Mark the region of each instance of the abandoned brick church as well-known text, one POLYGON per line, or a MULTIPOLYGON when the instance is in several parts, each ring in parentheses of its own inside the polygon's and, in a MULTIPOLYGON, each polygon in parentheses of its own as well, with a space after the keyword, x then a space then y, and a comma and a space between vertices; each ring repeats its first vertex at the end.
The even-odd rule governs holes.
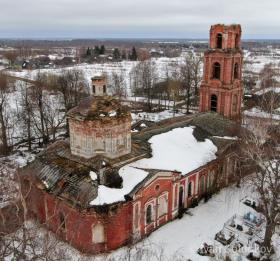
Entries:
POLYGON ((140 240, 164 224, 183 215, 185 209, 195 206, 201 198, 208 197, 219 188, 225 186, 233 179, 236 163, 234 150, 237 140, 234 130, 241 116, 242 90, 242 53, 240 45, 241 33, 240 25, 219 25, 211 26, 210 35, 210 48, 205 54, 203 79, 200 90, 200 113, 190 116, 185 116, 163 121, 139 132, 131 132, 131 115, 127 107, 122 105, 118 100, 107 95, 106 80, 102 77, 93 77, 92 82, 92 95, 84 100, 79 105, 68 112, 70 138, 56 142, 37 156, 36 160, 20 170, 21 180, 25 194, 30 217, 35 218, 62 239, 85 253, 103 253, 140 240))

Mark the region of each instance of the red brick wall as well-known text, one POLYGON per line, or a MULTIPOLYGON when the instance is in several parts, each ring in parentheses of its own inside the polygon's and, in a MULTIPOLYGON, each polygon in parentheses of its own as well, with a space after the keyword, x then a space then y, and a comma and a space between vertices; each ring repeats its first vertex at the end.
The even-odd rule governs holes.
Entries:
POLYGON ((59 237, 63 240, 66 241, 81 251, 87 253, 97 253, 109 251, 131 242, 131 228, 132 206, 131 202, 118 205, 115 209, 110 211, 107 213, 99 214, 92 209, 88 211, 80 211, 78 207, 77 208, 73 207, 65 201, 58 198, 34 186, 32 186, 27 199, 27 205, 29 212, 29 216, 37 219, 40 223, 45 225, 59 237), (96 223, 100 223, 104 226, 105 241, 104 243, 94 244, 92 241, 92 228, 96 223), (62 228, 60 218, 61 213, 64 215, 65 221, 65 229, 62 228))
POLYGON ((101 153, 106 156, 112 158, 118 157, 127 154, 131 151, 131 117, 132 116, 128 115, 120 118, 116 117, 104 118, 92 120, 82 121, 70 118, 69 120, 70 138, 71 150, 72 154, 88 158, 90 158, 99 153, 95 152, 101 149, 101 153), (107 143, 111 145, 115 143, 114 148, 110 149, 100 148, 101 144, 107 144, 107 143), (126 145, 118 146, 116 145, 119 138, 126 141, 126 145))
POLYGON ((210 33, 210 48, 215 49, 216 47, 216 38, 219 33, 223 35, 223 45, 222 47, 223 49, 240 47, 240 39, 242 31, 241 30, 241 26, 239 25, 231 25, 227 26, 220 24, 216 25, 211 26, 210 33), (236 37, 237 35, 237 39, 236 41, 236 37), (236 45, 237 42, 237 47, 236 45))
MULTIPOLYGON (((78 207, 73 207, 65 201, 34 186, 31 189, 27 202, 28 208, 31 215, 36 217, 43 224, 44 224, 61 238, 83 252, 94 254, 113 250, 130 243, 135 239, 133 233, 133 207, 135 203, 141 202, 140 213, 140 234, 138 240, 144 237, 159 227, 177 217, 178 212, 179 189, 182 185, 184 193, 184 206, 188 208, 193 198, 199 198, 201 194, 199 182, 199 178, 203 175, 205 176, 205 187, 207 183, 207 176, 211 173, 217 176, 219 167, 224 161, 214 160, 208 164, 182 177, 179 173, 170 173, 164 176, 161 172, 141 189, 137 193, 132 201, 117 204, 106 211, 101 212, 94 209, 90 209, 81 211, 78 207), (149 225, 145 225, 145 204, 153 199, 156 205, 158 197, 164 193, 168 193, 167 214, 162 216, 149 225), (104 228, 105 242, 97 244, 92 243, 92 227, 97 224, 102 224, 104 228), (191 197, 188 197, 187 187, 191 180, 193 183, 193 193, 191 197), (60 213, 63 213, 65 220, 65 229, 61 228, 60 213), (176 200, 176 204, 174 206, 174 200, 176 200)), ((157 217, 157 211, 154 216, 157 217)))
POLYGON ((243 94, 242 75, 242 68, 243 60, 241 52, 235 50, 235 36, 239 37, 237 42, 237 46, 240 47, 240 42, 241 30, 240 26, 232 26, 216 25, 211 27, 210 34, 210 51, 206 51, 204 59, 204 68, 203 81, 200 88, 200 112, 206 112, 211 110, 211 95, 217 95, 217 113, 233 119, 241 117, 241 106, 243 94), (227 51, 216 49, 216 37, 219 32, 223 35, 223 49, 227 49, 227 51), (221 67, 220 79, 213 79, 213 66, 217 61, 221 67), (238 78, 234 79, 234 67, 237 62, 238 66, 238 78), (236 111, 234 111, 233 98, 237 94, 237 102, 236 111))
POLYGON ((154 230, 160 226, 173 219, 172 213, 174 209, 173 208, 173 197, 174 199, 173 187, 176 183, 179 187, 178 173, 170 173, 171 176, 168 177, 159 175, 157 178, 137 192, 136 198, 135 198, 134 202, 140 202, 141 206, 140 232, 142 237, 150 233, 154 230), (146 203, 153 202, 155 207, 158 203, 158 198, 166 192, 168 193, 168 197, 167 214, 160 217, 158 215, 158 207, 154 208, 154 222, 148 225, 146 223, 146 203))

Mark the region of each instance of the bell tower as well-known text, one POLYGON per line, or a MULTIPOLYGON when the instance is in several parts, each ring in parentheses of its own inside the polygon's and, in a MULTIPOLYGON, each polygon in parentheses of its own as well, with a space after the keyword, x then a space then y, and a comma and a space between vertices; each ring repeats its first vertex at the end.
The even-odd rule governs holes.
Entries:
POLYGON ((211 26, 210 32, 210 48, 204 53, 204 67, 203 78, 200 90, 200 112, 206 112, 211 111, 216 112, 230 119, 239 120, 241 116, 241 106, 243 93, 242 76, 242 70, 243 56, 240 44, 241 34, 241 25, 227 25, 218 24, 211 26))

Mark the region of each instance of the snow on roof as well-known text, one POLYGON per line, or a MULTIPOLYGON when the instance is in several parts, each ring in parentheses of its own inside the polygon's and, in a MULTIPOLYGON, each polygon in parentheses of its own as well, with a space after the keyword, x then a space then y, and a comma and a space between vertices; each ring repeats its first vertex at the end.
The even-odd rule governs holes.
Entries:
POLYGON ((91 178, 93 181, 97 180, 97 174, 95 172, 91 171, 90 170, 90 174, 89 174, 91 178))
POLYGON ((102 72, 95 72, 92 76, 92 78, 99 78, 104 77, 104 73, 102 72))
POLYGON ((230 137, 232 136, 213 136, 213 138, 223 139, 228 140, 238 140, 238 137, 236 136, 230 137))
POLYGON ((185 174, 202 166, 216 158, 217 147, 213 143, 211 140, 207 139, 202 142, 197 141, 193 135, 194 127, 186 127, 182 128, 177 128, 165 133, 153 136, 149 141, 151 144, 153 155, 151 158, 138 160, 123 167, 118 171, 123 180, 123 188, 119 189, 115 188, 111 188, 101 185, 98 188, 98 196, 89 204, 96 205, 109 204, 125 200, 124 196, 132 191, 134 187, 145 179, 149 173, 142 169, 157 169, 175 171, 179 171, 185 174))
POLYGON ((280 114, 274 114, 268 113, 264 111, 263 111, 260 109, 255 107, 249 110, 245 110, 244 112, 244 115, 251 117, 265 118, 270 119, 276 120, 280 120, 280 114))
POLYGON ((98 186, 98 196, 94 200, 90 202, 90 205, 98 205, 109 204, 125 200, 124 196, 130 192, 134 187, 147 177, 148 173, 148 172, 133 167, 129 165, 125 165, 127 166, 122 167, 119 171, 120 176, 123 178, 123 186, 121 189, 115 188, 110 188, 103 185, 98 186))
POLYGON ((182 128, 177 128, 165 133, 152 137, 149 141, 151 144, 153 154, 152 158, 139 160, 132 165, 136 167, 155 169, 161 169, 174 171, 175 170, 186 174, 202 166, 207 163, 216 158, 217 147, 215 146, 211 140, 207 139, 202 142, 197 141, 193 135, 194 127, 186 127, 182 128))

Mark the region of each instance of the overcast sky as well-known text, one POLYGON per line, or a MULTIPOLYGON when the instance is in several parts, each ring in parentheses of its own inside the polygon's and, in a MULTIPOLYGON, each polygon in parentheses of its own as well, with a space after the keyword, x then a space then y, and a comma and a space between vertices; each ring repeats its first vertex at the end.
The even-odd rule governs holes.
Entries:
POLYGON ((280 0, 0 0, 0 37, 47 38, 74 38, 78 37, 87 38, 136 38, 207 38, 210 25, 217 23, 241 23, 243 30, 243 38, 280 38, 280 0))

